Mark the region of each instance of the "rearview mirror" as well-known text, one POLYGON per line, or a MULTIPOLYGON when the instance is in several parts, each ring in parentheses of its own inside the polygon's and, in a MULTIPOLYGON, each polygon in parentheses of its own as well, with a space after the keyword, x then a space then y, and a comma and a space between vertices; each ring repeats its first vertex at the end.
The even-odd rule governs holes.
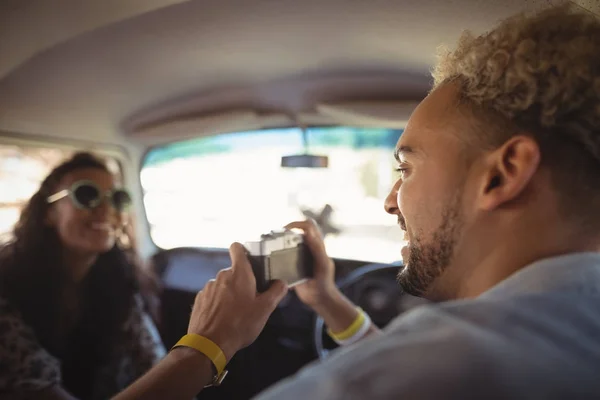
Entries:
POLYGON ((328 168, 328 156, 316 155, 312 155, 308 154, 308 133, 306 127, 301 127, 302 140, 305 153, 295 155, 283 156, 281 160, 281 167, 288 168, 328 168))
POLYGON ((328 168, 328 157, 326 156, 303 154, 301 155, 297 155, 283 156, 281 160, 281 167, 288 168, 328 168))

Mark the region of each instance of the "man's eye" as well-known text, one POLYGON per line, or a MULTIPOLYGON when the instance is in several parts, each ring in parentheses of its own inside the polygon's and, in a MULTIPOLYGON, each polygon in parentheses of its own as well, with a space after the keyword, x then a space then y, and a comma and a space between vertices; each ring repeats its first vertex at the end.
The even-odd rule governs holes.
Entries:
POLYGON ((395 168, 395 171, 399 173, 402 178, 408 170, 408 168, 403 166, 398 166, 400 167, 395 168))

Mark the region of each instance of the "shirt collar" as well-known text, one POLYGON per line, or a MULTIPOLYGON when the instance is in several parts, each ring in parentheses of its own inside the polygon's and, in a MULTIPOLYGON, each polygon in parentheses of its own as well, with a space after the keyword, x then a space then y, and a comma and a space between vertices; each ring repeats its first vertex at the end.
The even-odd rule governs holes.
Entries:
POLYGON ((480 296, 480 298, 503 298, 526 294, 557 292, 600 293, 600 253, 590 252, 573 253, 540 260, 533 263, 515 273, 480 296))

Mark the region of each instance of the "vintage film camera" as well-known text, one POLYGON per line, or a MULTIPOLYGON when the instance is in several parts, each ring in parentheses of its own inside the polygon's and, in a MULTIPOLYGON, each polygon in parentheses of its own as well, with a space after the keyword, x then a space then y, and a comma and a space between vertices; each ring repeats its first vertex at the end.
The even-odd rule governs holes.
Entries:
POLYGON ((313 276, 313 258, 311 253, 304 241, 303 235, 294 232, 290 230, 275 230, 262 235, 260 241, 248 242, 244 245, 248 252, 248 258, 251 264, 256 280, 258 293, 267 290, 272 280, 282 280, 290 287, 298 284, 313 276))

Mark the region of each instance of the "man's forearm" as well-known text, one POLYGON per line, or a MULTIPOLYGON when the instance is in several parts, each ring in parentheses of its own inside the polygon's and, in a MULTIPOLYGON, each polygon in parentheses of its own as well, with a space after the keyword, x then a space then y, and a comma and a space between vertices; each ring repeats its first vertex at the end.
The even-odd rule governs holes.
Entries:
POLYGON ((204 388, 213 378, 212 362, 201 353, 193 349, 185 347, 179 347, 170 352, 160 363, 122 392, 112 399, 115 400, 160 400, 164 399, 181 400, 190 400, 204 388))
MULTIPOLYGON (((325 324, 327 325, 332 332, 341 332, 345 330, 354 322, 358 315, 358 312, 355 305, 345 296, 338 289, 329 296, 323 299, 318 305, 312 306, 313 310, 324 319, 325 324)), ((372 325, 366 335, 380 331, 375 325, 372 325)))

